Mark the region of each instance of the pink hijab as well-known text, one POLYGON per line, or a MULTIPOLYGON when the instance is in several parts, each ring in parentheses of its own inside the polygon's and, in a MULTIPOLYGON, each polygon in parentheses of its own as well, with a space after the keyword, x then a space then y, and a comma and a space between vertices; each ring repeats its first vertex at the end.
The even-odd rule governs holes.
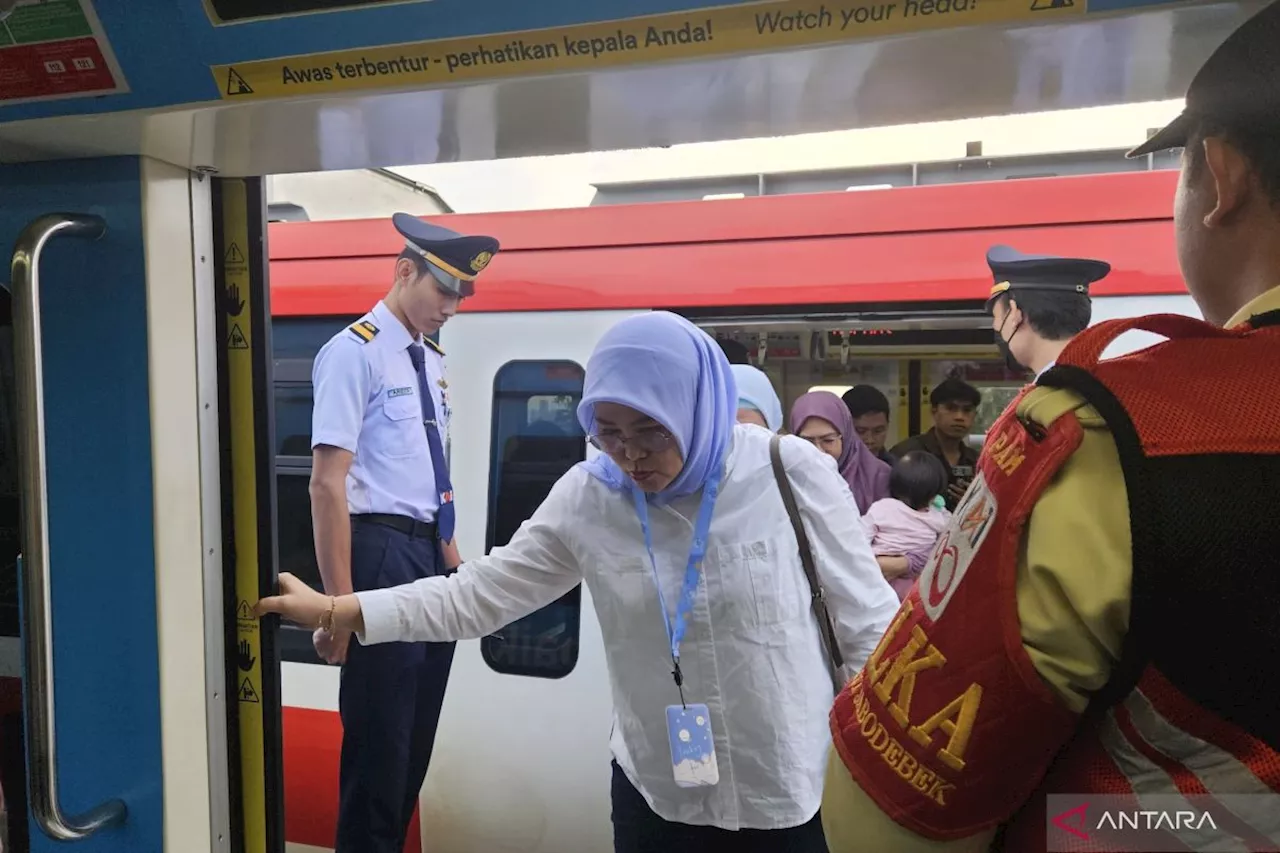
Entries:
POLYGON ((839 471, 850 487, 860 512, 864 514, 874 501, 889 497, 890 466, 876 457, 857 436, 849 410, 840 398, 828 391, 815 391, 804 394, 795 401, 790 414, 790 432, 797 433, 809 418, 818 417, 834 425, 842 438, 842 451, 837 461, 839 471))

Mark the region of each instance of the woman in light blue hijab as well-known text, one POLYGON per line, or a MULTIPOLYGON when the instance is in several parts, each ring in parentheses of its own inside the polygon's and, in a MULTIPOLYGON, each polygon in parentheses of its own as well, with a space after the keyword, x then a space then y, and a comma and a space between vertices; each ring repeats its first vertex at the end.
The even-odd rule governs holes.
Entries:
POLYGON ((783 424, 783 413, 781 403, 770 379, 764 372, 751 365, 735 364, 730 366, 738 387, 738 407, 737 418, 739 423, 753 423, 765 427, 772 432, 781 431, 783 424))
MULTIPOLYGON (((314 627, 354 631, 360 643, 449 641, 487 636, 586 583, 603 639, 613 710, 611 795, 615 853, 695 853, 729 849, 746 853, 827 853, 818 809, 830 744, 827 720, 835 687, 861 668, 896 612, 899 601, 876 564, 850 493, 833 460, 797 437, 778 438, 781 460, 806 527, 838 645, 829 656, 769 456, 774 433, 735 422, 741 394, 724 353, 710 337, 678 315, 657 311, 625 319, 605 333, 588 362, 578 421, 600 454, 569 469, 507 544, 461 566, 456 575, 330 599, 288 574, 280 575, 282 595, 264 599, 257 608, 314 627)), ((550 693, 567 703, 599 701, 594 684, 570 679, 550 693)), ((511 726, 520 726, 519 709, 513 709, 511 726)))
POLYGON ((588 361, 583 397, 578 407, 579 423, 604 455, 584 464, 589 472, 615 490, 628 481, 662 501, 698 492, 722 468, 735 423, 738 397, 734 376, 721 348, 706 334, 676 314, 655 312, 621 321, 605 335, 588 361), (637 436, 621 444, 627 426, 634 426, 637 436), (627 445, 647 450, 643 457, 625 451, 627 445))

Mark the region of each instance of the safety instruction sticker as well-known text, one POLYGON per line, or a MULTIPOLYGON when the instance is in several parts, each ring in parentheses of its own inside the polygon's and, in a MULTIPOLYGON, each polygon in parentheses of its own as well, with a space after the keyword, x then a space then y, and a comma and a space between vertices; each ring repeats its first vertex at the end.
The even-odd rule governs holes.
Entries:
POLYGON ((90 95, 116 94, 127 91, 123 76, 89 0, 19 0, 11 14, 0 23, 0 106, 90 95))
POLYGON ((232 655, 236 663, 236 699, 238 709, 243 831, 245 853, 266 853, 265 727, 261 700, 263 679, 260 626, 252 611, 259 595, 259 551, 252 349, 250 269, 243 248, 249 245, 248 197, 244 180, 223 181, 222 225, 224 288, 222 301, 228 330, 226 341, 229 391, 236 600, 236 646, 232 655))
POLYGON ((576 26, 477 37, 419 42, 215 66, 211 69, 224 100, 277 98, 411 87, 429 87, 466 82, 775 50, 984 24, 1047 21, 1057 16, 1083 16, 1087 0, 829 0, 825 2, 794 2, 787 0, 576 26))

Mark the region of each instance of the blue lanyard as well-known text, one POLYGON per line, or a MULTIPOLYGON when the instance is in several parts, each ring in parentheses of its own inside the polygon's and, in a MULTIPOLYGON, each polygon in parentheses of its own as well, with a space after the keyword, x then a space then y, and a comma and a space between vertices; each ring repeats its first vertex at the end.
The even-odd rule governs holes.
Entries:
POLYGON ((721 471, 717 470, 704 485, 680 598, 673 618, 669 614, 656 566, 645 495, 641 489, 631 486, 637 513, 641 526, 657 591, 674 667, 672 674, 684 706, 683 679, 679 661, 680 655, 679 648, 686 631, 687 618, 692 609, 701 578, 701 566, 707 550, 707 538, 721 479, 721 471))

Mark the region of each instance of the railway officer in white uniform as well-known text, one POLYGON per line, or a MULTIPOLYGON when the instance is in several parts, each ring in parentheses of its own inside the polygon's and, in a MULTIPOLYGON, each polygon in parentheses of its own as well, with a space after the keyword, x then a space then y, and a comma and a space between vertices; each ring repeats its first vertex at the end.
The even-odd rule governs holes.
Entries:
MULTIPOLYGON (((460 562, 454 538, 454 505, 445 452, 450 411, 442 350, 430 339, 456 311, 461 300, 474 293, 474 280, 500 248, 497 240, 483 236, 464 236, 402 213, 391 220, 407 244, 395 263, 393 288, 371 312, 330 340, 318 353, 314 362, 313 467, 310 491, 317 558, 326 593, 337 594, 393 586, 453 571, 460 562)), ((454 643, 398 643, 364 647, 328 624, 314 634, 315 649, 329 662, 342 664, 340 712, 343 725, 337 853, 400 853, 428 765, 454 650, 454 643)))

